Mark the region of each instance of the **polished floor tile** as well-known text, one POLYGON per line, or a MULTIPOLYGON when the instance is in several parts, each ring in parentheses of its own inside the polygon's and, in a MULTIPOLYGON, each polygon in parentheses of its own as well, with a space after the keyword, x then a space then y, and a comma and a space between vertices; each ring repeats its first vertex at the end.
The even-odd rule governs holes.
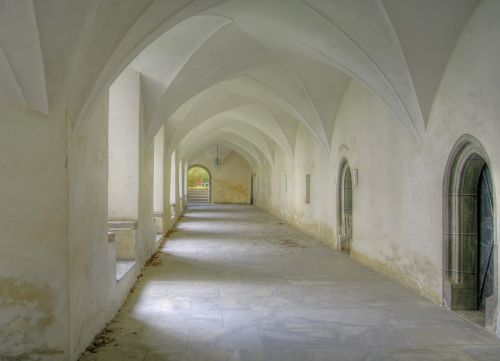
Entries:
POLYGON ((365 267, 254 207, 223 205, 194 207, 189 209, 161 250, 162 264, 146 268, 135 289, 109 327, 116 341, 100 349, 98 353, 84 355, 82 361, 120 360, 159 361, 185 360, 214 361, 370 360, 500 360, 500 341, 484 329, 394 283, 383 276, 365 267))

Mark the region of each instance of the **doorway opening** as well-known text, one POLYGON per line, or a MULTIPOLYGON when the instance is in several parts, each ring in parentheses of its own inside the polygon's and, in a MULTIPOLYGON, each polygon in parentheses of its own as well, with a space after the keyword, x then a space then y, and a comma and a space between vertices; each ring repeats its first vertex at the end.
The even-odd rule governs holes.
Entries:
POLYGON ((188 184, 188 188, 187 197, 188 205, 200 205, 207 204, 211 203, 211 176, 210 171, 206 167, 199 165, 193 165, 189 167, 187 174, 188 176, 187 182, 188 184))
POLYGON ((253 205, 254 203, 254 187, 255 177, 255 173, 252 173, 251 175, 250 184, 251 188, 250 189, 250 204, 253 205))
POLYGON ((351 170, 347 160, 343 159, 340 166, 337 196, 338 203, 337 212, 338 216, 337 225, 338 233, 337 242, 337 246, 340 251, 351 254, 351 247, 353 239, 353 209, 352 186, 351 170))
POLYGON ((133 70, 125 70, 116 80, 109 89, 108 139, 108 239, 111 247, 111 251, 114 255, 115 265, 116 280, 120 281, 136 264, 137 251, 136 246, 139 213, 140 159, 140 74, 133 70))
POLYGON ((153 191, 153 221, 155 229, 155 237, 157 243, 162 239, 164 232, 164 222, 163 218, 164 214, 164 145, 164 126, 162 126, 154 138, 154 150, 153 191))
POLYGON ((481 144, 474 138, 468 135, 461 138, 454 147, 447 166, 444 185, 444 201, 443 274, 443 296, 445 305, 477 323, 490 329, 494 330, 496 323, 497 300, 496 279, 497 257, 495 243, 495 209, 494 186, 492 181, 488 158, 481 144))

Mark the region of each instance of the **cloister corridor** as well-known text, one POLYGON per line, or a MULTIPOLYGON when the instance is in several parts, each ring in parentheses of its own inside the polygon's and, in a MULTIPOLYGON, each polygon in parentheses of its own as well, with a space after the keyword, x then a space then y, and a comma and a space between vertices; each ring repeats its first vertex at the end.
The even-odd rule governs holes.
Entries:
POLYGON ((194 360, 198 361, 241 360, 263 361, 308 360, 440 360, 498 360, 500 341, 484 329, 435 304, 358 263, 345 254, 336 251, 253 206, 241 205, 190 206, 160 250, 160 255, 154 263, 146 268, 121 310, 108 327, 107 338, 114 340, 94 353, 86 352, 81 361, 139 361, 194 360))

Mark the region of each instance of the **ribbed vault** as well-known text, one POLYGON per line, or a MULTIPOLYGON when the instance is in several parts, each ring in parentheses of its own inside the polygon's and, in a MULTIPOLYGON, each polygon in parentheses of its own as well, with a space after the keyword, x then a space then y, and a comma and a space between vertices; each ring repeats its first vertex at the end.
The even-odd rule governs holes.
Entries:
POLYGON ((276 148, 292 158, 297 128, 304 126, 328 156, 330 151, 336 116, 349 81, 354 78, 368 87, 382 99, 416 144, 420 142, 436 91, 454 43, 476 6, 477 0, 447 0, 443 2, 408 0, 404 6, 393 0, 374 1, 268 0, 177 0, 173 1, 51 0, 42 4, 32 1, 0 2, 0 88, 3 95, 27 107, 48 114, 65 108, 76 127, 83 122, 120 73, 128 67, 141 73, 142 109, 150 139, 165 124, 171 149, 181 146, 184 155, 194 154, 199 145, 221 140, 238 144, 255 163, 272 162, 276 148), (414 36, 410 34, 439 34, 435 36, 414 36))

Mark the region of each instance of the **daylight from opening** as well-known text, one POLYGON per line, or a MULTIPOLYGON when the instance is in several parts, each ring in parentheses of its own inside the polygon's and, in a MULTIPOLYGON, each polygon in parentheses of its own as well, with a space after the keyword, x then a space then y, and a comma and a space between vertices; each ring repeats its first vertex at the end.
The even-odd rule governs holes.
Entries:
POLYGON ((188 188, 208 189, 209 187, 209 180, 210 178, 208 173, 204 168, 198 167, 193 167, 189 169, 188 174, 188 188))

